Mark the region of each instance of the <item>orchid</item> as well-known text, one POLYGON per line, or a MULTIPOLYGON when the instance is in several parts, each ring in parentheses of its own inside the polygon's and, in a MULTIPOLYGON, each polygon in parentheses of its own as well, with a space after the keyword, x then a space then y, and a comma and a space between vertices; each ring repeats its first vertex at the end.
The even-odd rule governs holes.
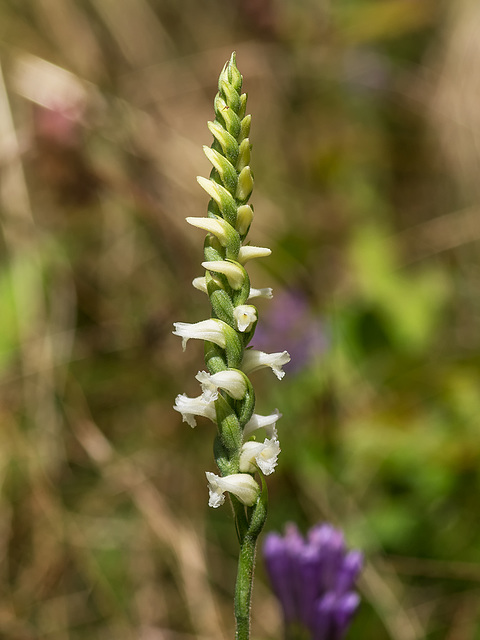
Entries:
POLYGON ((254 259, 270 256, 270 249, 247 244, 246 238, 254 217, 253 208, 248 204, 254 185, 250 164, 251 148, 249 137, 251 118, 246 112, 247 95, 241 92, 242 80, 233 53, 220 75, 217 94, 214 101, 215 120, 207 125, 214 138, 213 146, 204 148, 205 154, 213 166, 210 178, 198 177, 198 183, 211 198, 206 217, 187 217, 188 224, 206 231, 203 266, 206 275, 195 278, 192 283, 195 288, 208 295, 212 309, 211 318, 195 323, 177 322, 173 333, 182 338, 183 350, 190 339, 204 340, 206 371, 199 371, 196 376, 202 391, 200 396, 191 399, 184 394, 177 395, 174 408, 191 427, 196 426, 196 416, 203 416, 216 423, 218 430, 214 448, 216 462, 221 475, 207 471, 209 507, 221 507, 228 493, 234 512, 240 550, 235 599, 235 612, 237 623, 236 640, 248 640, 250 607, 256 541, 266 519, 267 507, 267 488, 263 477, 274 472, 281 451, 275 424, 280 416, 278 411, 269 416, 255 415, 255 394, 247 374, 264 367, 270 367, 279 380, 285 375, 281 367, 291 359, 287 352, 268 354, 246 348, 254 334, 258 319, 257 308, 247 302, 252 298, 272 298, 272 288, 255 289, 250 286, 250 280, 244 264, 254 259), (257 442, 252 434, 263 427, 267 436, 263 442, 257 442), (254 478, 257 473, 261 478, 261 486, 254 478))

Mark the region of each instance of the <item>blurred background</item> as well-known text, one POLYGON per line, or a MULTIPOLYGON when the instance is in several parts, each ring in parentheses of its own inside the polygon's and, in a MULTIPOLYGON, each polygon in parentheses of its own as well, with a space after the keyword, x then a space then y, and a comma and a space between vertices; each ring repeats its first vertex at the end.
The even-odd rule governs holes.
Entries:
MULTIPOLYGON (((348 637, 399 640, 466 640, 480 638, 479 391, 480 357, 480 178, 480 5, 477 0, 203 0, 2 0, 0 7, 0 310, 0 637, 9 640, 221 640, 233 637, 232 593, 236 569, 237 544, 230 509, 209 510, 204 470, 214 471, 212 425, 203 420, 193 432, 171 408, 177 393, 199 394, 194 374, 203 367, 202 344, 190 342, 184 355, 171 323, 206 319, 209 301, 189 284, 201 271, 203 234, 184 223, 185 216, 204 216, 208 200, 194 178, 211 170, 201 148, 212 143, 208 128, 219 71, 234 49, 249 99, 252 126, 255 220, 249 237, 253 244, 271 247, 274 254, 250 267, 253 287, 274 287, 274 300, 259 300, 260 323, 253 345, 266 350, 290 350, 293 359, 280 383, 268 371, 254 374, 259 414, 279 409, 282 452, 276 473, 269 478, 270 508, 267 530, 280 530, 290 520, 303 530, 325 519, 344 529, 349 545, 364 550, 367 559, 360 585, 362 605, 348 637)), ((260 640, 281 638, 281 617, 259 557, 253 607, 253 636, 260 640)))

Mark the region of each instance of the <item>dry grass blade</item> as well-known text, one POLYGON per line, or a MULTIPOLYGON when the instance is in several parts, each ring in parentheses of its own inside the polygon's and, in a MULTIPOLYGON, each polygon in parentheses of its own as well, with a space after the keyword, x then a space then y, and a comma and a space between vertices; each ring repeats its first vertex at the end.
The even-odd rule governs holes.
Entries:
POLYGON ((197 533, 183 521, 174 516, 163 497, 143 473, 130 461, 117 455, 111 445, 92 421, 82 420, 74 423, 76 436, 91 458, 100 468, 106 483, 112 484, 115 490, 126 491, 159 540, 170 548, 176 557, 183 594, 188 604, 192 622, 199 636, 220 640, 223 636, 222 624, 211 592, 205 560, 205 547, 197 533))

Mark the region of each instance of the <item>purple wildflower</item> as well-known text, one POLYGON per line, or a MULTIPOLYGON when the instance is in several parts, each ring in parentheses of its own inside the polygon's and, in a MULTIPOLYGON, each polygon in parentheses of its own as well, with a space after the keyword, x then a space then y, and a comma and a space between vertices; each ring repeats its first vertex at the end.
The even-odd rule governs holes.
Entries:
POLYGON ((291 363, 285 368, 291 372, 298 371, 308 365, 315 356, 324 352, 327 346, 325 334, 319 319, 312 314, 308 301, 303 293, 299 290, 286 290, 274 296, 273 300, 269 303, 266 313, 262 315, 263 323, 257 326, 255 334, 252 340, 252 344, 255 348, 269 352, 274 351, 282 344, 282 349, 286 348, 291 356, 291 363))
POLYGON ((318 525, 310 529, 305 540, 294 524, 287 524, 284 537, 276 533, 268 533, 265 539, 263 550, 267 570, 274 591, 282 606, 286 627, 299 624, 310 632, 312 640, 340 640, 344 637, 353 615, 359 605, 359 595, 353 590, 355 581, 362 567, 363 557, 359 551, 347 551, 342 532, 327 524, 318 525))

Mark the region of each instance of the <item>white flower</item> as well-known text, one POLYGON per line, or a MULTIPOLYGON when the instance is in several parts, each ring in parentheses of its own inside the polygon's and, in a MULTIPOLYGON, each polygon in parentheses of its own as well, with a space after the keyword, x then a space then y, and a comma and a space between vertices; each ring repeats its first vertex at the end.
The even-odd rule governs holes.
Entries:
POLYGON ((249 331, 252 326, 257 320, 257 311, 255 307, 251 305, 240 305, 234 308, 233 315, 237 325, 238 330, 241 332, 249 331))
POLYGON ((273 353, 271 354, 252 349, 249 349, 245 351, 242 363, 242 368, 245 373, 248 374, 260 368, 269 366, 279 380, 284 377, 285 373, 282 369, 282 366, 289 362, 291 358, 287 351, 273 353))
POLYGON ((283 415, 276 409, 273 413, 267 416, 264 416, 254 413, 249 421, 245 426, 243 430, 244 439, 248 437, 255 431, 261 428, 265 428, 268 438, 272 439, 277 437, 276 423, 283 415))
POLYGON ((177 411, 182 414, 182 420, 191 426, 192 428, 196 426, 196 421, 194 416, 202 416, 207 418, 216 423, 216 414, 214 400, 206 400, 203 395, 193 398, 186 396, 186 394, 181 394, 176 397, 175 404, 173 408, 177 411))
POLYGON ((225 500, 224 492, 227 491, 234 494, 244 505, 251 506, 255 503, 260 492, 259 487, 251 475, 244 473, 234 474, 222 477, 210 472, 206 472, 209 492, 209 506, 216 508, 222 505, 225 500))
MULTIPOLYGON (((197 277, 192 281, 192 285, 198 290, 204 292, 202 293, 208 294, 207 284, 205 275, 204 277, 197 277)), ((212 276, 211 275, 211 279, 221 288, 223 288, 223 286, 221 282, 216 278, 212 276)))
POLYGON ((210 319, 194 323, 184 323, 180 322, 174 323, 175 331, 172 333, 182 337, 182 345, 184 351, 188 340, 193 338, 207 340, 216 344, 224 349, 226 345, 226 340, 224 332, 224 326, 228 326, 222 320, 210 319))
POLYGON ((222 219, 202 217, 187 217, 186 220, 189 224, 200 229, 202 229, 216 236, 222 245, 225 246, 228 242, 228 230, 227 223, 222 219))
POLYGON ((243 269, 237 265, 231 262, 223 260, 217 261, 208 261, 202 262, 202 266, 207 270, 216 272, 225 275, 231 288, 237 290, 241 288, 244 282, 245 276, 243 269))
POLYGON ((234 370, 225 370, 212 375, 204 371, 199 371, 195 378, 201 383, 204 400, 215 400, 218 396, 218 388, 225 390, 230 396, 237 400, 241 399, 245 396, 247 389, 247 384, 244 376, 241 372, 234 370))
POLYGON ((249 245, 245 245, 240 248, 238 256, 238 262, 243 265, 248 261, 255 258, 263 257, 267 257, 271 255, 271 250, 267 248, 253 246, 249 245))
POLYGON ((243 444, 240 455, 239 467, 241 472, 248 472, 253 473, 256 469, 257 465, 265 475, 270 475, 274 470, 277 463, 277 459, 280 452, 279 439, 273 438, 271 439, 265 439, 263 443, 253 441, 249 441, 243 444))
POLYGON ((207 289, 206 280, 205 276, 201 277, 197 277, 192 281, 192 285, 198 290, 203 292, 204 293, 208 293, 207 289))
POLYGON ((261 288, 259 289, 255 288, 251 288, 250 291, 248 299, 251 299, 257 297, 261 297, 271 299, 273 296, 273 292, 272 288, 261 288))

